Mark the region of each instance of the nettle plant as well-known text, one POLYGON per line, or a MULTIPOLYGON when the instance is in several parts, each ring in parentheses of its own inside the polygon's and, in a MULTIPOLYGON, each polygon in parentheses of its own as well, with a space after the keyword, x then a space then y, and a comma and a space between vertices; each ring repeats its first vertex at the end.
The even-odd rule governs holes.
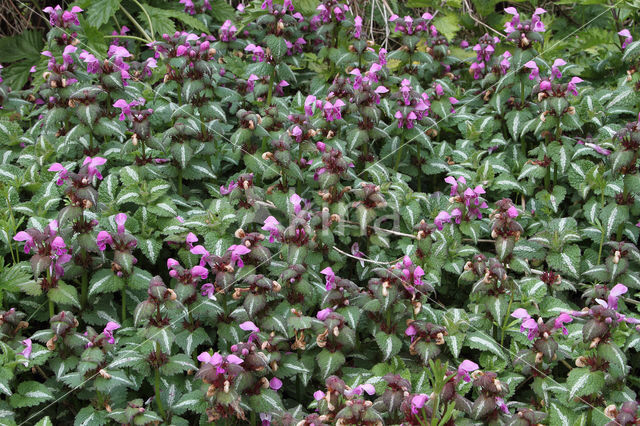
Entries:
POLYGON ((628 2, 611 6, 586 5, 554 15, 563 5, 505 6, 500 28, 475 27, 476 15, 465 1, 427 10, 402 4, 327 0, 240 2, 236 9, 220 1, 147 2, 106 0, 43 8, 49 28, 29 76, 19 76, 31 57, 4 68, 0 86, 0 394, 0 423, 148 424, 377 425, 627 425, 640 423, 637 401, 640 337, 640 284, 638 152, 640 148, 639 89, 640 41, 634 41, 638 9, 628 2), (581 23, 566 42, 567 22, 581 23))

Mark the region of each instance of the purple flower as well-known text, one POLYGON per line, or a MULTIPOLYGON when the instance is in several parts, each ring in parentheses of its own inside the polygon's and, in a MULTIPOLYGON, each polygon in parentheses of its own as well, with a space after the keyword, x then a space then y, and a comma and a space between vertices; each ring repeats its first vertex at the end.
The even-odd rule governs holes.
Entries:
POLYGON ((507 213, 510 218, 514 218, 518 217, 519 214, 517 209, 515 206, 511 206, 507 211, 507 213))
POLYGON ((618 300, 620 296, 628 292, 628 288, 622 284, 616 284, 610 291, 608 296, 607 303, 601 299, 594 299, 597 303, 606 308, 617 310, 618 306, 618 300))
POLYGON ((353 33, 354 38, 358 39, 360 38, 363 24, 363 20, 360 16, 356 16, 354 19, 354 35, 353 33))
MULTIPOLYGON (((360 251, 358 242, 354 242, 351 248, 351 254, 356 257, 362 259, 365 257, 364 253, 360 251)), ((362 267, 364 267, 365 262, 363 260, 359 260, 362 267)))
POLYGON ((501 73, 504 75, 510 67, 510 65, 509 58, 512 56, 509 51, 505 51, 502 56, 504 58, 500 61, 500 65, 501 73))
POLYGON ((532 30, 535 32, 543 32, 545 31, 545 27, 539 16, 541 14, 546 13, 546 10, 537 7, 532 16, 531 22, 532 26, 532 30))
POLYGON ((334 311, 330 308, 325 308, 317 313, 316 317, 321 321, 323 321, 334 311))
POLYGON ((362 394, 366 392, 369 396, 375 394, 375 387, 371 384, 362 384, 364 385, 359 385, 354 388, 350 390, 346 390, 344 393, 345 396, 350 397, 355 395, 359 396, 364 395, 362 394))
POLYGON ((464 40, 463 39, 460 43, 460 47, 464 49, 469 47, 469 45, 468 41, 464 40))
POLYGON ((503 399, 504 398, 496 397, 495 400, 497 406, 503 413, 508 414, 509 414, 509 410, 503 399))
POLYGON ((119 118, 120 121, 124 121, 126 117, 127 116, 131 116, 131 107, 134 107, 140 105, 140 102, 139 102, 135 100, 130 103, 128 103, 123 99, 118 99, 113 105, 114 107, 122 109, 119 118))
POLYGON ((436 217, 434 220, 434 223, 438 229, 438 230, 442 230, 443 228, 444 223, 451 223, 451 216, 448 212, 444 211, 441 211, 436 217))
POLYGON ((255 82, 259 80, 259 78, 257 75, 253 74, 251 74, 247 80, 247 89, 249 92, 253 92, 255 88, 255 82))
POLYGON ((225 42, 229 42, 235 40, 235 34, 237 30, 237 29, 232 23, 230 20, 226 20, 221 27, 219 32, 221 41, 225 42))
POLYGON ((459 379, 462 378, 466 382, 470 382, 471 379, 468 373, 478 370, 479 366, 475 363, 469 360, 465 360, 459 365, 456 377, 459 379))
POLYGON ((124 213, 120 213, 115 216, 115 221, 117 225, 117 231, 119 235, 120 235, 124 234, 125 230, 124 224, 125 225, 127 219, 127 215, 124 213))
POLYGON ((262 62, 265 60, 265 56, 264 49, 261 47, 254 44, 250 44, 244 48, 245 51, 253 53, 253 54, 252 58, 254 62, 262 62))
POLYGON ((325 267, 320 273, 326 276, 326 291, 330 291, 334 288, 335 280, 335 274, 332 269, 331 267, 325 267))
MULTIPOLYGON (((24 357, 28 360, 30 358, 32 351, 32 343, 31 339, 26 339, 21 341, 21 343, 25 346, 24 350, 18 353, 18 355, 22 355, 24 357)), ((25 360, 23 363, 24 366, 27 367, 29 362, 25 360)))
POLYGON ((193 247, 193 243, 197 242, 198 240, 197 236, 191 232, 189 232, 186 238, 186 244, 189 250, 191 250, 193 247))
POLYGON ((100 231, 97 236, 96 241, 98 247, 100 251, 102 251, 106 250, 106 244, 113 245, 113 240, 110 234, 106 231, 100 231))
POLYGON ((272 244, 275 240, 280 235, 278 226, 279 224, 278 220, 273 217, 274 216, 269 216, 265 221, 264 226, 260 229, 270 232, 269 241, 272 244))
POLYGON ((530 69, 531 71, 529 77, 530 80, 533 80, 539 77, 539 69, 536 63, 532 60, 531 60, 524 64, 524 67, 530 69))
POLYGON ((316 97, 312 95, 308 95, 305 100, 304 105, 305 116, 309 116, 309 117, 313 115, 313 105, 314 107, 316 101, 316 97))
POLYGON ((504 9, 505 12, 512 15, 513 16, 511 21, 506 23, 505 24, 505 32, 508 34, 515 31, 520 22, 519 15, 516 8, 512 7, 508 7, 504 9))
POLYGON ((59 163, 53 163, 48 170, 49 171, 59 172, 57 181, 57 185, 63 185, 65 180, 68 178, 68 170, 59 163))
POLYGON ((572 322, 572 318, 569 314, 565 313, 561 313, 554 321, 554 329, 561 329, 564 335, 568 335, 568 331, 566 327, 563 325, 566 323, 572 322))
POLYGON ((478 63, 474 62, 470 67, 470 71, 472 71, 475 80, 482 78, 482 73, 485 67, 485 63, 483 62, 478 63))
POLYGON ((211 300, 216 300, 216 298, 214 294, 215 292, 215 288, 213 284, 211 283, 206 283, 202 285, 201 290, 201 294, 202 296, 206 296, 211 300))
POLYGON ((95 176, 101 181, 103 177, 96 167, 100 166, 105 164, 107 160, 101 157, 86 157, 83 162, 83 166, 88 165, 88 178, 91 179, 95 176))
POLYGON ((240 256, 250 253, 252 251, 244 245, 231 245, 227 251, 231 251, 231 259, 232 263, 236 262, 237 267, 240 268, 244 267, 244 264, 240 256))
POLYGON ((451 191, 450 192, 450 196, 454 196, 457 194, 458 190, 458 185, 461 184, 466 184, 466 179, 462 176, 461 176, 456 179, 456 178, 452 176, 449 176, 444 179, 445 183, 452 185, 451 191))
POLYGON ((276 391, 280 389, 282 386, 282 381, 276 377, 273 377, 269 382, 269 384, 270 388, 276 391))
POLYGON ((238 326, 244 331, 249 331, 253 333, 256 333, 260 331, 258 327, 251 321, 246 321, 242 323, 238 326))
POLYGON ((13 240, 21 242, 21 241, 25 241, 24 253, 29 254, 31 248, 35 247, 35 243, 33 238, 31 235, 24 231, 19 231, 13 238, 13 240))
POLYGON ((341 99, 337 99, 333 104, 330 101, 326 101, 323 106, 323 110, 326 120, 330 122, 331 121, 342 119, 341 113, 341 109, 345 104, 341 99))
POLYGON ((232 181, 231 181, 226 189, 223 185, 222 187, 221 185, 220 190, 221 195, 226 195, 230 194, 233 190, 239 187, 239 183, 232 181))
POLYGON ((566 65, 566 63, 563 59, 559 58, 558 58, 554 60, 554 61, 551 68, 551 74, 553 78, 560 79, 562 76, 562 74, 558 67, 566 65))
POLYGON ((525 309, 519 308, 514 311, 511 316, 522 320, 520 331, 523 332, 528 332, 527 336, 529 340, 533 340, 537 337, 538 333, 538 324, 528 313, 525 309))
POLYGON ((411 403, 411 412, 415 415, 419 413, 419 412, 424 406, 429 399, 429 396, 426 394, 417 394, 412 398, 411 403))
POLYGON ((577 84, 584 81, 581 78, 577 77, 572 77, 570 81, 567 86, 567 90, 575 96, 578 96, 578 93, 576 85, 577 84))
POLYGON ((77 49, 76 47, 72 45, 67 45, 64 50, 63 53, 63 63, 67 65, 69 65, 73 63, 73 59, 70 55, 78 50, 77 49))
POLYGON ((294 208, 294 211, 297 215, 301 210, 301 206, 302 198, 298 195, 294 193, 290 198, 289 201, 293 204, 294 208))
POLYGON ((199 277, 203 280, 207 279, 208 274, 208 270, 204 267, 200 265, 197 265, 192 267, 190 271, 193 278, 199 277))
POLYGON ((114 340, 113 332, 121 327, 118 323, 111 321, 109 321, 105 327, 103 331, 103 333, 107 338, 108 343, 113 344, 115 343, 115 338, 114 340))
POLYGON ((319 401, 325 398, 325 394, 323 391, 319 390, 317 390, 313 395, 315 400, 318 401, 319 401))
POLYGON ((633 38, 629 30, 628 29, 624 29, 616 33, 620 36, 625 38, 623 43, 621 47, 624 49, 631 43, 633 42, 633 38))

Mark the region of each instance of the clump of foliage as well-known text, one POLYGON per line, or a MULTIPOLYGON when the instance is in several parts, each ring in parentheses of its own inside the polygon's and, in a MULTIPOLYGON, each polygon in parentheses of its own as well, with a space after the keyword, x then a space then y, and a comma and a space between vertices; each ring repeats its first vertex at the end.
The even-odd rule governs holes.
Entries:
POLYGON ((3 70, 11 79, 0 82, 0 394, 0 424, 85 424, 440 425, 630 425, 639 423, 640 324, 639 175, 640 133, 638 7, 632 2, 590 2, 569 11, 561 1, 531 6, 488 2, 437 2, 256 1, 233 8, 221 1, 183 0, 174 3, 102 0, 42 8, 51 25, 37 60, 21 55, 3 70))

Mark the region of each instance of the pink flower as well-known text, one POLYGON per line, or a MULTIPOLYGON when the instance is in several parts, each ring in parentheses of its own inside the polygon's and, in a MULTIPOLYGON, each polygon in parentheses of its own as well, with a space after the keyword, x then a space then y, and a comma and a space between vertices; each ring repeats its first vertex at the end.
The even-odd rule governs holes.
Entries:
POLYGON ((269 232, 270 234, 269 238, 269 242, 272 243, 275 241, 276 237, 279 237, 279 230, 278 226, 279 224, 278 220, 273 217, 274 216, 269 216, 265 221, 264 225, 261 229, 269 232))
POLYGON ((451 211, 451 218, 456 222, 454 223, 459 224, 461 223, 462 215, 462 211, 458 208, 456 208, 451 211))
POLYGON ((191 232, 189 232, 186 238, 186 244, 190 251, 193 247, 193 243, 197 242, 198 240, 197 236, 191 232))
POLYGON ((24 231, 19 231, 13 238, 14 241, 25 241, 24 253, 29 254, 31 248, 35 247, 35 243, 33 238, 31 235, 24 231))
POLYGON ((64 50, 63 53, 63 63, 69 65, 73 63, 73 59, 70 55, 78 50, 77 49, 76 47, 72 45, 67 45, 64 50))
POLYGON ((358 39, 360 38, 363 24, 363 20, 360 16, 356 16, 354 19, 354 35, 353 33, 354 38, 358 39))
POLYGON ((111 321, 109 321, 105 327, 103 331, 103 333, 107 338, 108 343, 113 344, 115 343, 115 338, 114 340, 113 332, 121 327, 118 323, 111 321))
POLYGON ((117 231, 119 235, 120 235, 124 234, 125 230, 124 226, 127 220, 127 215, 124 213, 120 213, 115 216, 115 221, 117 225, 117 231))
POLYGON ((580 78, 578 77, 572 77, 570 81, 567 86, 567 90, 575 96, 578 96, 578 93, 576 84, 577 84, 584 81, 580 78))
POLYGON ((454 196, 457 194, 458 190, 458 185, 461 184, 466 184, 466 179, 462 176, 461 176, 456 179, 456 178, 452 176, 449 176, 444 179, 445 183, 452 185, 451 191, 450 192, 450 196, 454 196))
POLYGON ((106 250, 106 244, 113 245, 113 240, 110 234, 106 231, 100 231, 97 236, 96 241, 98 247, 100 251, 102 251, 106 250))
POLYGON ((323 391, 319 390, 317 390, 313 395, 315 400, 318 401, 319 401, 325 398, 325 394, 323 391))
POLYGON ((342 119, 341 113, 341 109, 345 104, 341 99, 337 99, 333 104, 327 100, 323 106, 323 110, 326 120, 330 122, 331 121, 342 119))
POLYGON ((468 48, 469 46, 469 45, 468 41, 464 40, 463 39, 460 43, 460 47, 464 49, 464 48, 468 48))
POLYGON ((529 340, 533 340, 538 334, 538 323, 532 318, 530 316, 526 310, 522 308, 518 308, 511 315, 512 317, 520 319, 523 321, 521 325, 520 331, 523 332, 529 331, 527 336, 529 340))
POLYGON ((216 300, 216 298, 214 294, 215 292, 215 288, 213 284, 211 283, 206 283, 202 285, 201 290, 201 294, 202 296, 206 296, 211 300, 216 300))
POLYGON ((91 179, 95 176, 100 180, 104 178, 98 170, 97 167, 105 164, 107 160, 101 157, 86 157, 83 162, 83 166, 88 165, 88 178, 91 179))
POLYGON ((67 252, 66 247, 66 245, 64 241, 60 236, 56 236, 52 242, 51 243, 51 249, 55 251, 56 255, 61 256, 67 252))
POLYGON ((236 355, 231 354, 226 357, 226 361, 232 364, 234 364, 238 365, 243 363, 244 361, 236 355))
POLYGON ((542 91, 546 91, 551 90, 552 86, 550 81, 546 80, 542 80, 539 85, 540 90, 542 91))
POLYGON ((434 223, 438 229, 438 230, 442 230, 443 228, 444 223, 451 223, 451 216, 448 212, 444 211, 441 211, 436 217, 434 220, 434 223))
POLYGON ((68 171, 62 164, 58 163, 54 163, 49 167, 48 171, 60 172, 59 173, 58 178, 56 183, 60 186, 64 184, 64 182, 68 177, 68 171))
POLYGON ((131 107, 140 105, 139 102, 135 101, 135 100, 130 103, 128 103, 123 99, 118 99, 113 105, 114 107, 122 109, 119 118, 120 121, 124 121, 126 116, 130 116, 131 114, 131 107))
POLYGON ((313 115, 313 107, 316 101, 316 97, 312 95, 308 95, 305 100, 304 105, 305 116, 309 116, 309 117, 313 115))
POLYGON ((325 308, 317 313, 316 317, 321 321, 323 321, 334 311, 330 308, 325 308))
POLYGON ((566 63, 563 59, 559 58, 557 58, 553 63, 551 69, 551 74, 553 78, 560 79, 562 76, 562 74, 558 67, 566 65, 566 63))
POLYGON ((566 323, 572 322, 572 318, 569 314, 565 313, 561 313, 554 321, 554 328, 557 329, 561 329, 564 335, 568 335, 568 331, 564 325, 566 323))
POLYGON ((618 306, 618 301, 619 297, 628 292, 628 288, 622 284, 616 284, 610 291, 608 297, 607 302, 600 299, 596 299, 597 303, 606 308, 617 310, 618 306))
POLYGON ((515 206, 511 206, 507 211, 507 213, 510 218, 514 218, 518 217, 519 214, 518 211, 515 206))
POLYGON ((334 288, 335 280, 335 275, 331 267, 325 267, 320 273, 326 276, 326 291, 330 291, 334 288))
POLYGON ((244 267, 244 263, 240 256, 250 253, 252 251, 244 245, 231 245, 227 251, 231 251, 231 257, 232 263, 236 262, 237 267, 240 268, 244 267))
POLYGON ((624 49, 632 42, 633 42, 633 38, 629 30, 628 29, 624 29, 616 33, 620 36, 625 38, 623 43, 621 47, 624 49))
POLYGON ((524 67, 531 70, 529 77, 530 80, 533 80, 539 77, 539 69, 536 63, 532 60, 531 60, 524 64, 524 67))
POLYGON ((426 394, 417 394, 412 398, 411 403, 411 411, 414 415, 419 413, 419 412, 424 406, 429 399, 429 396, 426 394))
POLYGON ((464 360, 458 368, 457 374, 456 378, 462 378, 466 382, 470 382, 471 378, 470 379, 469 373, 479 369, 479 366, 475 363, 469 360, 464 360))
POLYGON ((193 278, 199 277, 203 280, 207 279, 208 274, 208 270, 204 267, 200 265, 196 265, 191 268, 191 274, 193 278))
POLYGON ((253 74, 251 74, 247 80, 247 89, 249 92, 253 92, 255 88, 255 82, 259 80, 259 78, 257 75, 253 74))
POLYGON ((232 181, 231 181, 226 189, 223 185, 222 187, 221 185, 220 190, 221 195, 227 195, 233 191, 235 189, 239 187, 239 183, 232 181))
POLYGON ((504 398, 496 397, 495 401, 497 406, 503 413, 508 414, 509 414, 509 410, 503 399, 504 398))
POLYGON ((280 389, 282 386, 282 381, 276 377, 273 377, 269 382, 269 384, 270 388, 276 391, 280 389))
POLYGON ((294 206, 294 211, 296 214, 300 212, 301 210, 301 206, 302 198, 298 195, 294 193, 290 198, 289 200, 294 206))
MULTIPOLYGON (((32 351, 32 343, 31 339, 26 339, 21 341, 21 342, 25 347, 23 351, 17 354, 23 356, 27 359, 29 359, 31 355, 32 351)), ((28 363, 26 360, 24 363, 25 367, 26 365, 27 367, 28 363)))
POLYGON ((256 333, 260 331, 258 327, 251 321, 245 321, 239 325, 240 328, 245 331, 255 332, 256 333))

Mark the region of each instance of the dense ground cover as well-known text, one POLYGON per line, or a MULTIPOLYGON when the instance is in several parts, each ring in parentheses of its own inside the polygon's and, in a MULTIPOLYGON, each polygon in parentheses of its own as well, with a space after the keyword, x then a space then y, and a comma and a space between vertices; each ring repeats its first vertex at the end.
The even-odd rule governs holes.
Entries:
POLYGON ((640 147, 638 4, 631 1, 522 3, 453 1, 433 9, 430 1, 395 2, 257 1, 234 8, 220 1, 140 2, 136 0, 83 0, 60 7, 23 8, 50 20, 44 39, 35 29, 1 40, 0 125, 0 424, 102 424, 447 425, 480 424, 637 425, 640 360, 640 284, 638 151, 640 147))

